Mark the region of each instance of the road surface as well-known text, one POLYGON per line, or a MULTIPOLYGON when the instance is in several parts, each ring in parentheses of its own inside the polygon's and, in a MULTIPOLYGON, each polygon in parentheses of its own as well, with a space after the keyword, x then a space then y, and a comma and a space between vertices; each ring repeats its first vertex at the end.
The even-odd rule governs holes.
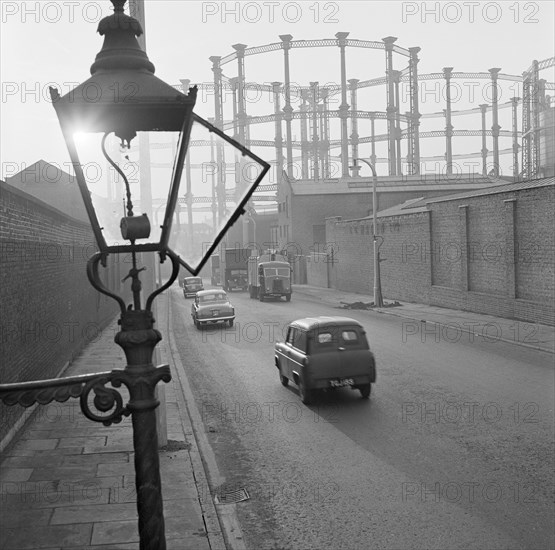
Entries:
POLYGON ((350 549, 524 549, 537 550, 554 548, 553 432, 554 378, 552 355, 501 342, 489 342, 465 333, 457 335, 431 332, 415 336, 412 321, 369 311, 344 311, 295 293, 291 302, 259 302, 240 292, 229 294, 238 314, 235 326, 197 331, 190 318, 191 299, 185 300, 179 288, 171 288, 173 334, 224 483, 210 489, 212 496, 222 496, 246 488, 250 498, 235 505, 248 549, 297 550, 350 549), (311 406, 301 405, 295 384, 286 388, 280 385, 272 349, 289 321, 306 315, 346 315, 363 323, 377 360, 377 379, 370 400, 362 400, 359 392, 346 388, 320 395, 311 406))

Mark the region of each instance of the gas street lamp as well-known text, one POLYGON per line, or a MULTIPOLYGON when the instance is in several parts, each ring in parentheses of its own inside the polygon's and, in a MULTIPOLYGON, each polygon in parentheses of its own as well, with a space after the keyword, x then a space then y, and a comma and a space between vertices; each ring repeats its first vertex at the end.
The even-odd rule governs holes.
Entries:
MULTIPOLYGON (((193 112, 197 91, 195 86, 185 94, 154 76, 154 66, 136 40, 143 33, 140 22, 124 13, 125 0, 111 0, 115 12, 99 22, 98 31, 104 38, 104 44, 91 68, 91 77, 63 97, 52 87, 51 95, 99 251, 87 263, 87 275, 94 288, 117 301, 121 312, 120 328, 114 340, 125 352, 127 364, 123 369, 66 378, 0 385, 0 398, 5 404, 29 406, 79 397, 82 412, 89 419, 111 425, 130 415, 132 419, 140 550, 162 550, 166 548, 155 413, 159 403, 155 396, 155 388, 159 381, 169 382, 171 377, 169 365, 154 366, 152 360, 154 349, 163 336, 155 329, 151 306, 156 296, 171 286, 176 279, 181 265, 194 275, 198 274, 229 228, 244 211, 245 205, 269 169, 268 164, 193 112), (233 166, 242 165, 233 177, 224 178, 225 196, 234 198, 235 208, 229 207, 225 216, 211 222, 196 214, 183 219, 176 207, 180 196, 186 193, 202 196, 213 184, 203 171, 202 177, 194 178, 186 167, 191 165, 189 144, 214 144, 233 166), (132 266, 126 279, 130 279, 133 303, 127 306, 123 298, 104 285, 99 274, 99 265, 106 267, 108 254, 130 254, 132 266), (148 135, 152 168, 167 165, 155 158, 178 143, 172 168, 167 174, 153 174, 152 197, 145 197, 140 181, 137 144, 141 135, 148 135), (159 253, 161 263, 169 257, 173 267, 169 279, 142 302, 140 274, 141 253, 159 253), (147 212, 137 212, 137 204, 153 213, 164 207, 163 224, 152 227, 147 212), (101 178, 87 178, 90 166, 106 166, 101 178), (116 389, 123 384, 129 392, 129 402, 124 405, 122 396, 116 389)), ((194 159, 197 164, 211 171, 225 170, 225 166, 215 166, 208 151, 206 159, 194 159)))
POLYGON ((359 161, 368 165, 372 169, 373 183, 372 205, 373 209, 373 249, 374 279, 373 283, 374 303, 375 307, 383 307, 384 304, 382 295, 381 286, 380 269, 379 246, 377 242, 378 235, 377 234, 377 173, 374 165, 365 159, 355 158, 353 161, 356 168, 356 163, 359 161))

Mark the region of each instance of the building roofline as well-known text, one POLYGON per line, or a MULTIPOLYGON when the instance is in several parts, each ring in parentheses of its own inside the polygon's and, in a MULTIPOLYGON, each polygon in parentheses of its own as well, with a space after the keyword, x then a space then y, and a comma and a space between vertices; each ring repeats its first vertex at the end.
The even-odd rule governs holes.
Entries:
POLYGON ((41 158, 35 162, 6 179, 6 181, 16 180, 17 181, 24 185, 38 185, 42 186, 47 185, 60 185, 62 182, 62 178, 67 179, 67 182, 63 182, 63 185, 71 184, 72 179, 76 180, 76 176, 70 174, 55 164, 53 164, 41 158), (55 181, 42 178, 42 174, 41 172, 39 181, 25 181, 21 176, 27 173, 32 175, 37 171, 32 169, 38 165, 40 165, 55 169, 59 174, 55 181))
MULTIPOLYGON (((507 185, 507 182, 478 174, 471 174, 465 177, 457 176, 446 176, 438 174, 433 175, 415 176, 391 176, 379 177, 377 181, 377 192, 437 191, 467 191, 472 185, 478 190, 495 185, 507 185)), ((373 182, 372 178, 341 178, 317 181, 299 180, 289 182, 292 194, 296 196, 309 196, 321 194, 364 194, 372 192, 373 182)))
POLYGON ((547 187, 555 185, 555 177, 551 176, 551 177, 499 185, 481 189, 473 190, 462 193, 427 199, 425 204, 444 202, 497 194, 534 189, 543 187, 547 187))
POLYGON ((0 189, 13 194, 38 206, 56 216, 65 219, 70 220, 79 224, 87 227, 92 230, 90 222, 74 217, 42 200, 33 195, 22 190, 1 180, 0 181, 0 189))

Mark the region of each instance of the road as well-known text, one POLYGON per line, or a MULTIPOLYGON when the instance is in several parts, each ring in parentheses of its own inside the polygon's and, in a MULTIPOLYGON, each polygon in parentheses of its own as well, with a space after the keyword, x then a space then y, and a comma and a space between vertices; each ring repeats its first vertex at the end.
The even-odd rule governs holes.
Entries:
POLYGON ((237 313, 236 326, 198 331, 190 321, 191 300, 184 300, 180 288, 171 288, 173 333, 224 484, 211 490, 218 496, 244 487, 251 498, 236 505, 247 548, 304 550, 343 549, 554 549, 553 439, 554 377, 552 355, 501 342, 476 341, 470 334, 451 342, 442 337, 411 338, 406 319, 364 311, 347 312, 364 325, 377 360, 378 376, 369 401, 361 399, 359 392, 346 388, 323 394, 310 406, 301 405, 295 385, 281 386, 273 360, 273 347, 289 321, 309 315, 337 315, 346 313, 297 293, 290 303, 251 301, 245 293, 230 294, 237 313))

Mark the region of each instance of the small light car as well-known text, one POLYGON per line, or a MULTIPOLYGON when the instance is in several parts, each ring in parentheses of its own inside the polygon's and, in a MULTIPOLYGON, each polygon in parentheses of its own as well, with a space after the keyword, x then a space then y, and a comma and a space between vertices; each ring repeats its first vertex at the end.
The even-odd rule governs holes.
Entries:
POLYGON ((346 387, 359 390, 364 400, 369 398, 372 385, 376 380, 376 369, 374 356, 370 349, 364 328, 357 320, 344 317, 315 317, 299 319, 288 324, 285 342, 276 342, 275 347, 275 365, 278 370, 281 383, 286 387, 291 380, 298 386, 301 399, 304 404, 309 404, 313 399, 315 390, 329 390, 346 387))
POLYGON ((216 289, 214 290, 205 290, 198 292, 192 305, 191 313, 192 319, 197 329, 201 329, 205 325, 221 323, 227 324, 231 327, 234 323, 235 317, 235 311, 227 296, 226 291, 216 289))
POLYGON ((226 270, 227 281, 226 281, 224 290, 231 291, 237 289, 245 291, 248 289, 247 274, 246 270, 229 270, 229 275, 226 270))
POLYGON ((185 298, 195 296, 198 291, 204 290, 202 278, 198 277, 185 277, 183 280, 183 293, 185 298))

